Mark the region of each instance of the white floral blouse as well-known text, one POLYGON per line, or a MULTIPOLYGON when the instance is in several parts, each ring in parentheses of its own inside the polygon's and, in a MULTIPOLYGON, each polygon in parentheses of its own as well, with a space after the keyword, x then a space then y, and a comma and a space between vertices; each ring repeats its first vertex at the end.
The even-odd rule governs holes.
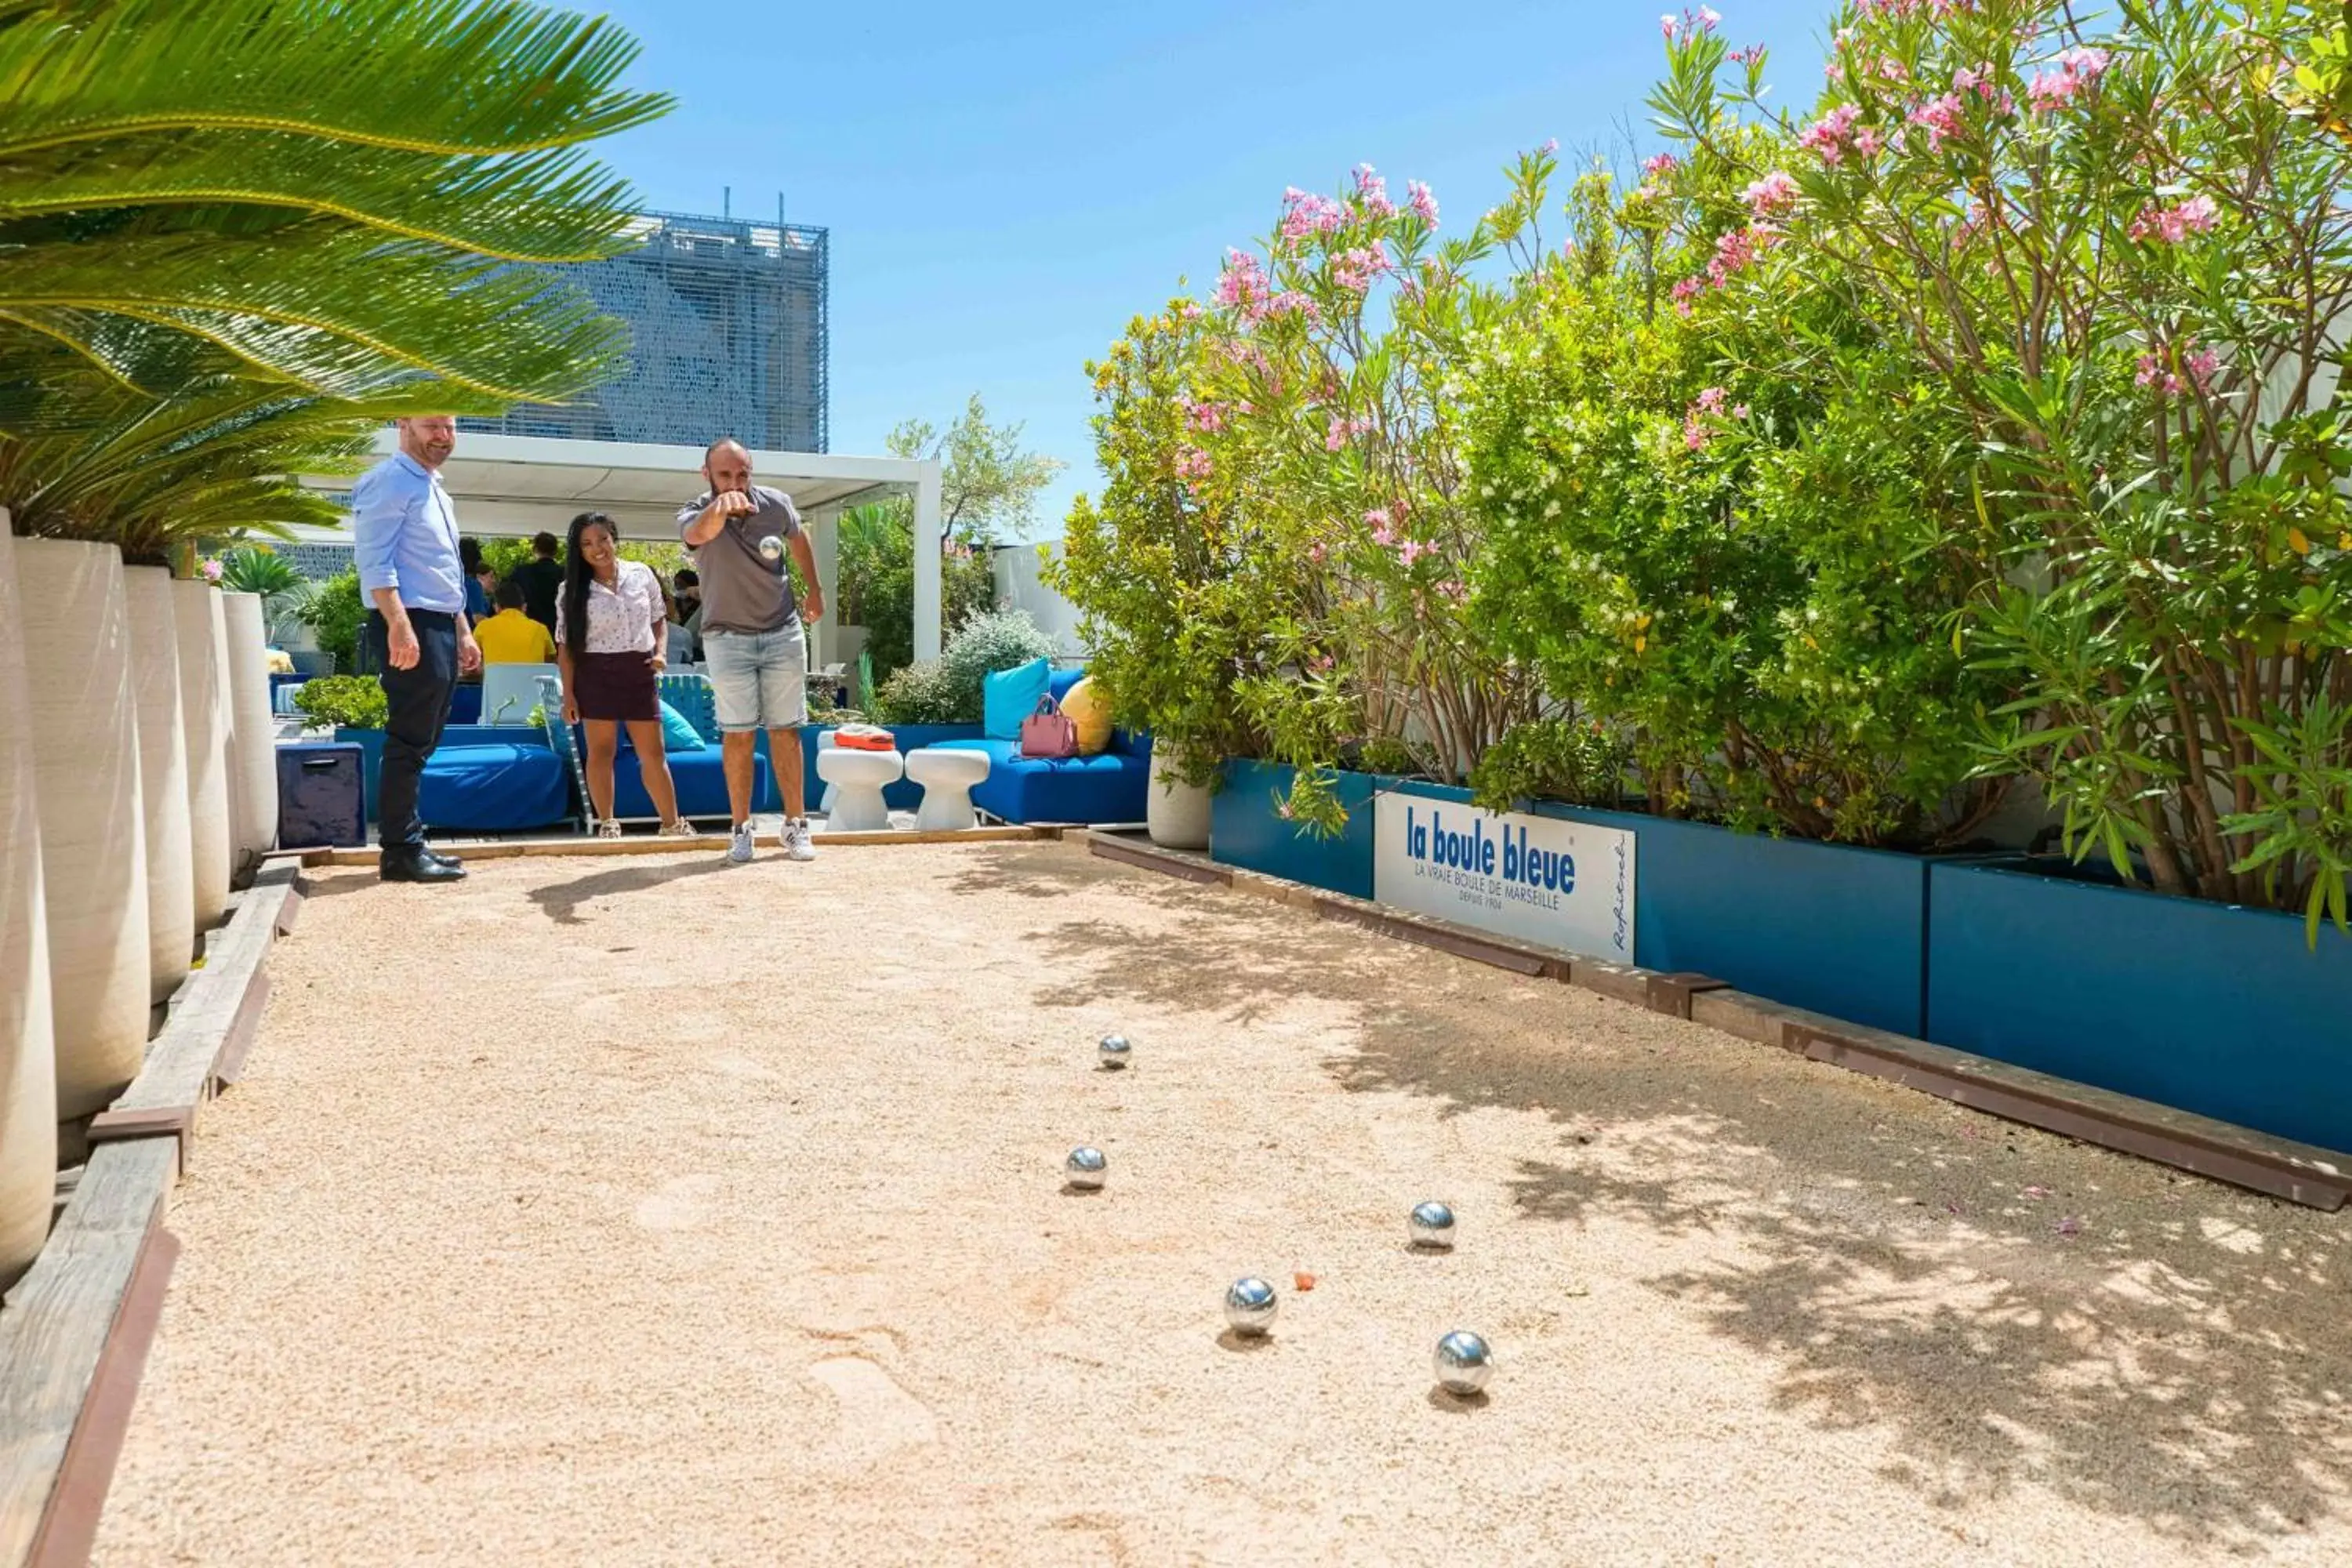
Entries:
MULTIPOLYGON (((624 560, 617 562, 615 584, 609 588, 592 576, 587 594, 588 631, 585 647, 573 651, 593 654, 651 652, 655 647, 655 627, 664 620, 664 604, 655 572, 643 563, 624 560)), ((558 595, 555 640, 570 647, 563 595, 558 595)))

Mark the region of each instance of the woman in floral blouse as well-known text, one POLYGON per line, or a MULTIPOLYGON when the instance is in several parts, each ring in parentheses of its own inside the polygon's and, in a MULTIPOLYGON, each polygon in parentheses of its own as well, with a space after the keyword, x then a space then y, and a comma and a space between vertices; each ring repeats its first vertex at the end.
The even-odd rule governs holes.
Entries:
POLYGON ((617 528, 606 515, 589 511, 571 522, 555 631, 566 721, 581 724, 585 731, 587 784, 601 837, 619 837, 622 830, 614 814, 615 757, 619 726, 626 724, 645 786, 663 821, 663 836, 692 837, 694 829, 677 816, 674 784, 667 766, 656 677, 666 668, 667 629, 660 584, 650 567, 617 557, 617 528))

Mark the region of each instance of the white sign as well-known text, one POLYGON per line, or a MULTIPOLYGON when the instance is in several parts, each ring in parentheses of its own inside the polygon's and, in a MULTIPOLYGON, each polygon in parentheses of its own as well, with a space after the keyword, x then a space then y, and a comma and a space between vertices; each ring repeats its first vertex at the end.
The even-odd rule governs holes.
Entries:
POLYGON ((1634 833, 1624 830, 1516 813, 1497 814, 1444 801, 1383 793, 1374 802, 1374 900, 1546 947, 1629 964, 1633 962, 1634 833))

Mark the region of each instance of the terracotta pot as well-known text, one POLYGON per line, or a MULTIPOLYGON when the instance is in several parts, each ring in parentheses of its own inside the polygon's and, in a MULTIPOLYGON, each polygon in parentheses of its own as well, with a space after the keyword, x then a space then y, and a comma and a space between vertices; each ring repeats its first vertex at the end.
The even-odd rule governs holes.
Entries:
POLYGON ((25 647, 40 651, 40 678, 27 679, 47 920, 58 1121, 75 1122, 106 1107, 138 1073, 147 1043, 151 993, 145 840, 121 561, 111 545, 23 538, 15 544, 25 647))
POLYGON ((48 1229, 57 1162, 55 1058, 42 857, 15 551, 6 511, 0 510, 0 1290, 11 1285, 37 1256, 48 1229))
POLYGON ((218 593, 203 581, 175 580, 170 586, 177 646, 186 763, 193 916, 196 931, 209 930, 225 916, 229 893, 233 833, 227 769, 226 687, 217 659, 222 616, 218 593))
POLYGON ((165 1001, 188 974, 196 942, 186 752, 172 580, 163 567, 126 567, 124 576, 131 678, 139 742, 142 800, 146 844, 152 1000, 165 1001))

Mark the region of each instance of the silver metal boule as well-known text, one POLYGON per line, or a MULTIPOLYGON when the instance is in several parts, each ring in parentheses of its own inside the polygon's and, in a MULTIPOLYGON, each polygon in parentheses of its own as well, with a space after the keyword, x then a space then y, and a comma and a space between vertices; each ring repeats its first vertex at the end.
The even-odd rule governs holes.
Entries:
POLYGON ((784 548, 782 537, 773 534, 763 537, 760 542, 759 550, 763 558, 772 561, 782 558, 784 548))
POLYGON ((1454 1244, 1454 1217, 1449 1206, 1442 1202, 1430 1201, 1417 1205, 1412 1212, 1409 1222, 1412 1243, 1417 1247, 1434 1248, 1451 1248, 1454 1244))
POLYGON ((1483 1392, 1495 1369, 1489 1347, 1482 1337, 1474 1332, 1457 1330, 1445 1335, 1437 1344, 1433 1363, 1436 1382, 1450 1394, 1466 1396, 1483 1392))
POLYGON ((1130 1059, 1130 1043, 1122 1036, 1113 1034, 1103 1037, 1099 1044, 1098 1052, 1102 1066, 1115 1069, 1126 1068, 1130 1059))
POLYGON ((1245 1335, 1263 1335, 1270 1330, 1278 1310, 1278 1300, 1271 1284, 1259 1277, 1245 1277, 1234 1282, 1226 1292, 1224 1309, 1228 1323, 1236 1332, 1245 1335))
POLYGON ((1079 1188, 1095 1189, 1102 1187, 1107 1180, 1107 1159, 1100 1150, 1091 1146, 1080 1146, 1071 1151, 1066 1162, 1066 1171, 1069 1184, 1079 1188))

